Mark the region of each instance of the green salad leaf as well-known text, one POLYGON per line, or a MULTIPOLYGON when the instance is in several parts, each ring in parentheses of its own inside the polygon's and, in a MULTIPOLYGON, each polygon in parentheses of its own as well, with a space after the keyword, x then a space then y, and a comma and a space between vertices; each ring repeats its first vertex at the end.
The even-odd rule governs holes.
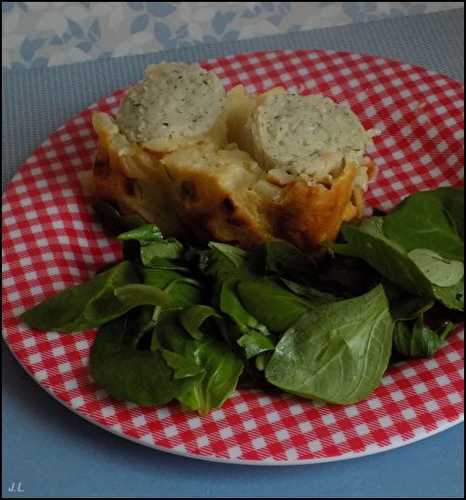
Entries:
POLYGON ((21 316, 22 321, 34 328, 46 331, 57 331, 66 333, 77 332, 97 327, 125 313, 134 306, 119 300, 114 293, 114 289, 121 286, 138 283, 139 278, 130 262, 123 261, 110 269, 97 275, 88 282, 67 289, 56 295, 49 298, 32 308, 24 312, 21 316))
POLYGON ((180 279, 172 281, 164 290, 170 298, 167 307, 179 309, 184 309, 184 308, 195 304, 199 304, 201 300, 201 285, 198 281, 188 278, 180 278, 180 279))
POLYGON ((303 252, 289 242, 282 240, 271 240, 264 245, 258 252, 263 262, 264 273, 270 274, 275 274, 292 280, 296 279, 300 281, 305 280, 312 280, 315 276, 317 272, 316 259, 312 256, 303 252))
POLYGON ((172 370, 166 363, 160 352, 154 352, 136 349, 132 341, 133 333, 128 322, 128 317, 123 316, 105 324, 99 330, 90 353, 90 372, 95 382, 104 388, 112 397, 142 405, 162 405, 172 400, 176 396, 172 370))
POLYGON ((342 229, 342 233, 347 243, 330 245, 334 252, 363 259, 383 276, 410 293, 428 298, 433 296, 432 284, 415 263, 407 254, 401 246, 386 237, 382 231, 383 217, 373 217, 358 223, 345 224, 342 229))
POLYGON ((258 371, 261 372, 265 371, 265 369, 269 362, 273 354, 274 353, 269 350, 268 351, 262 352, 256 356, 255 361, 255 366, 258 371))
POLYGON ((205 370, 195 362, 195 360, 189 356, 185 356, 169 350, 163 349, 161 351, 164 358, 167 363, 174 371, 174 379, 183 379, 194 376, 204 374, 205 370))
POLYGON ((167 265, 167 260, 178 259, 182 256, 184 249, 183 245, 177 240, 172 239, 163 240, 154 242, 141 247, 141 260, 144 266, 151 267, 155 267, 167 265))
POLYGON ((385 291, 390 303, 390 309, 393 319, 399 321, 404 321, 418 318, 419 316, 433 307, 435 303, 435 299, 411 295, 397 288, 393 289, 394 287, 385 282, 384 287, 385 291))
POLYGON ((424 249, 416 249, 406 253, 402 247, 387 238, 383 233, 382 229, 384 222, 382 217, 373 217, 360 223, 347 224, 341 229, 347 243, 333 244, 329 246, 334 252, 355 257, 362 259, 379 272, 383 277, 396 284, 411 294, 426 298, 441 300, 448 308, 464 310, 464 265, 458 261, 451 261, 437 255, 432 251, 424 249))
POLYGON ((454 260, 449 260, 446 258, 441 256, 434 251, 422 248, 420 248, 409 251, 408 256, 417 266, 428 280, 434 285, 441 287, 448 287, 453 286, 459 282, 464 277, 464 266, 462 262, 454 260))
POLYGON ((464 311, 464 276, 459 282, 454 285, 450 287, 444 287, 434 286, 434 294, 437 299, 444 304, 447 308, 462 311, 464 311))
POLYGON ((229 317, 238 327, 241 332, 245 333, 251 330, 255 330, 267 334, 268 332, 267 327, 257 318, 253 315, 249 313, 242 303, 238 295, 237 290, 238 280, 234 279, 226 280, 222 285, 218 297, 218 307, 220 311, 229 317))
POLYGON ((130 310, 125 316, 127 320, 131 334, 128 338, 130 341, 132 347, 136 349, 149 349, 153 330, 156 324, 153 319, 154 310, 154 306, 144 305, 130 310))
POLYGON ((158 345, 161 346, 164 358, 175 371, 176 385, 176 398, 186 407, 204 414, 214 408, 220 407, 227 398, 231 396, 235 389, 243 369, 242 361, 224 343, 206 334, 200 339, 194 339, 172 318, 166 319, 154 333, 158 340, 158 345))
POLYGON ((184 251, 184 246, 177 240, 173 238, 164 239, 164 238, 158 227, 152 224, 146 224, 130 230, 119 235, 118 239, 125 242, 138 242, 140 246, 140 259, 144 267, 167 268, 179 267, 181 265, 170 261, 180 259, 184 251))
POLYGON ((194 338, 198 340, 203 337, 204 333, 201 329, 201 326, 209 319, 215 318, 219 319, 223 318, 213 307, 201 304, 197 304, 187 308, 180 313, 180 321, 185 330, 194 338))
POLYGON ((214 279, 219 287, 223 282, 233 280, 231 279, 252 278, 255 276, 249 268, 247 259, 248 255, 244 250, 227 244, 210 242, 209 249, 202 253, 199 266, 203 274, 214 279))
POLYGON ((171 269, 164 269, 142 268, 141 273, 143 280, 144 284, 152 286, 163 290, 173 282, 182 279, 190 279, 190 277, 181 272, 177 270, 171 269))
POLYGON ((368 293, 362 296, 325 305, 310 311, 299 319, 283 336, 277 345, 265 371, 266 379, 272 384, 286 391, 313 399, 317 399, 339 404, 355 403, 364 399, 378 386, 390 360, 392 343, 393 323, 389 310, 389 305, 383 287, 379 285, 368 293))
POLYGON ((438 198, 442 200, 446 212, 452 224, 462 239, 464 240, 464 215, 465 211, 464 204, 464 188, 452 187, 442 187, 436 189, 433 191, 438 198))
POLYGON ((305 313, 313 307, 312 301, 304 299, 279 286, 272 281, 267 279, 260 280, 251 280, 239 282, 237 286, 237 295, 241 303, 251 316, 264 325, 269 330, 276 333, 282 333, 286 330, 298 319, 305 313))
POLYGON ((431 250, 445 259, 464 261, 464 218, 463 212, 459 213, 462 207, 464 211, 464 190, 453 188, 442 188, 435 190, 418 192, 408 197, 392 212, 386 216, 383 225, 383 231, 387 238, 400 245, 408 252, 419 249, 426 249, 431 250))
POLYGON ((144 305, 154 305, 154 306, 166 304, 169 300, 168 294, 157 288, 149 285, 141 284, 130 284, 117 287, 114 290, 114 294, 119 301, 132 308, 144 305))
POLYGON ((155 242, 163 240, 163 236, 160 230, 156 225, 152 224, 144 224, 128 231, 123 233, 119 234, 118 239, 122 241, 135 240, 139 242, 143 246, 148 244, 152 242, 155 242))
POLYGON ((400 321, 396 323, 394 333, 394 346, 397 352, 406 357, 415 358, 420 358, 431 357, 435 354, 449 334, 456 328, 455 324, 448 322, 439 330, 435 331, 425 324, 422 313, 415 321, 408 322, 400 321))
POLYGON ((243 364, 239 357, 234 354, 226 345, 210 337, 206 337, 199 341, 195 351, 195 356, 199 365, 203 367, 205 373, 201 375, 189 380, 189 386, 185 388, 178 397, 179 401, 192 410, 198 411, 201 415, 205 415, 212 409, 221 407, 225 401, 232 395, 236 388, 240 376, 243 370, 243 364))
POLYGON ((247 359, 252 358, 262 353, 269 351, 273 351, 275 347, 275 344, 271 336, 267 336, 259 332, 252 331, 244 335, 237 340, 238 345, 244 348, 246 355, 247 359))
POLYGON ((280 278, 279 281, 284 284, 287 288, 296 295, 306 298, 312 301, 314 305, 323 304, 336 301, 336 297, 329 293, 324 292, 313 287, 308 285, 304 285, 284 278, 280 278))
POLYGON ((162 290, 167 299, 163 304, 161 303, 156 306, 153 317, 155 322, 159 322, 165 313, 174 310, 182 310, 190 306, 201 303, 202 297, 202 291, 200 282, 178 271, 170 269, 163 269, 143 268, 142 274, 145 285, 155 287, 162 290))

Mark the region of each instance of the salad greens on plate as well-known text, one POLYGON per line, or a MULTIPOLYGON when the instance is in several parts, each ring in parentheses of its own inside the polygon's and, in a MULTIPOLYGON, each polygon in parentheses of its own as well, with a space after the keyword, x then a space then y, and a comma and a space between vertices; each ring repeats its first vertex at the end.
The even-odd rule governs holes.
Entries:
POLYGON ((189 246, 173 238, 165 238, 156 226, 144 223, 137 217, 120 216, 115 209, 100 202, 95 212, 113 229, 120 227, 119 239, 123 245, 124 260, 98 274, 88 282, 68 289, 24 312, 20 318, 33 329, 68 333, 98 328, 90 356, 90 371, 93 379, 113 397, 143 405, 161 405, 176 399, 184 408, 204 414, 221 406, 239 386, 280 390, 306 398, 337 404, 351 404, 367 398, 378 386, 390 362, 404 358, 433 356, 450 332, 461 322, 464 309, 464 190, 457 188, 440 188, 410 195, 392 212, 343 225, 338 241, 326 244, 326 251, 307 255, 286 241, 273 240, 249 252, 228 244, 212 242, 206 247, 189 246))

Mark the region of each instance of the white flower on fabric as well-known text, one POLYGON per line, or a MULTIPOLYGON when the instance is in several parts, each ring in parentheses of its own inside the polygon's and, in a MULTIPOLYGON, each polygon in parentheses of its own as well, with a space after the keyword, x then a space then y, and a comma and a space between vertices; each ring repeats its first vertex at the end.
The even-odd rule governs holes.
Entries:
POLYGON ((189 37, 193 40, 201 40, 204 35, 205 33, 206 35, 206 30, 202 28, 203 27, 199 24, 192 23, 188 25, 188 27, 189 37))
POLYGON ((64 16, 70 19, 78 21, 81 20, 89 18, 89 12, 84 6, 74 3, 67 7, 64 11, 64 16))
POLYGON ((154 38, 153 34, 150 32, 140 32, 130 36, 130 37, 116 46, 112 52, 113 57, 129 55, 134 55, 159 49, 163 48, 154 38))
POLYGON ((93 3, 93 4, 91 8, 91 16, 94 17, 105 16, 111 13, 113 9, 113 2, 99 2, 97 3, 93 3))
POLYGON ((69 48, 71 49, 66 50, 58 51, 52 54, 49 60, 49 66, 82 62, 88 61, 93 59, 93 57, 79 49, 74 47, 69 48))
POLYGON ((150 32, 144 32, 146 31, 138 33, 132 35, 131 39, 131 43, 137 46, 140 46, 146 43, 148 43, 153 42, 154 38, 152 33, 150 32))
POLYGON ((115 46, 112 52, 112 57, 116 57, 128 55, 130 52, 131 47, 131 43, 129 40, 125 40, 125 41, 120 43, 115 46))
POLYGON ((189 2, 182 2, 178 5, 177 14, 177 15, 181 21, 189 23, 192 19, 191 15, 192 11, 192 9, 189 2))
MULTIPOLYGON (((208 5, 204 6, 199 3, 195 4, 195 5, 187 2, 183 2, 178 5, 177 14, 179 19, 189 24, 194 22, 195 23, 203 22, 210 23, 215 11, 212 6, 207 3, 204 3, 208 5)), ((205 30, 205 35, 207 32, 205 30)))
POLYGON ((43 2, 26 2, 26 3, 28 10, 33 11, 37 11, 46 9, 50 7, 57 7, 59 3, 43 2))
POLYGON ((110 27, 113 29, 117 28, 123 21, 127 15, 127 12, 125 4, 118 2, 108 3, 112 6, 112 10, 108 18, 110 27))
MULTIPOLYGON (((218 4, 217 2, 217 7, 222 7, 220 8, 225 9, 227 7, 234 7, 234 9, 228 9, 231 10, 235 10, 240 11, 245 8, 245 4, 246 2, 219 2, 218 4)), ((212 8, 212 2, 197 2, 197 5, 201 7, 208 7, 212 8)), ((261 2, 247 2, 247 3, 246 7, 247 7, 253 10, 256 5, 260 5, 261 2)))
POLYGON ((268 21, 264 20, 259 20, 261 21, 254 20, 254 22, 240 29, 240 38, 247 38, 264 35, 271 35, 280 33, 280 29, 268 21))
POLYGON ((79 49, 75 47, 72 47, 67 51, 70 63, 71 62, 80 62, 89 61, 95 59, 90 55, 85 53, 79 49))
POLYGON ((62 13, 57 11, 52 11, 42 14, 34 28, 38 31, 50 31, 54 32, 58 35, 62 35, 66 30, 68 26, 67 21, 62 13))
MULTIPOLYGON (((348 16, 341 12, 341 8, 340 4, 329 4, 323 9, 318 13, 320 21, 319 27, 335 26, 339 25, 346 24, 351 21, 348 16)), ((316 21, 316 13, 307 17, 301 22, 303 27, 309 26, 313 26, 316 21)))
POLYGON ((13 33, 2 37, 2 44, 5 49, 15 49, 18 47, 20 47, 25 38, 26 34, 13 33))
POLYGON ((19 23, 19 15, 18 10, 14 10, 7 15, 9 16, 3 16, 2 14, 2 30, 3 34, 15 32, 17 28, 19 23))
POLYGON ((13 33, 11 34, 4 34, 2 37, 2 50, 3 66, 7 66, 9 67, 12 62, 17 62, 17 47, 20 47, 23 42, 25 38, 25 34, 19 34, 13 33))

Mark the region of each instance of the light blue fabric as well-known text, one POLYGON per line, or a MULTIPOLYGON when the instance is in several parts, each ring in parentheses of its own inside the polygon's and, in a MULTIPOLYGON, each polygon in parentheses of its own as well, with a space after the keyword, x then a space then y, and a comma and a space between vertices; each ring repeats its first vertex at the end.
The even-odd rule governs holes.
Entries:
MULTIPOLYGON (((350 461, 298 467, 264 468, 206 463, 158 452, 123 440, 88 423, 57 403, 29 378, 3 345, 2 368, 3 373, 2 480, 4 497, 143 497, 166 497, 189 496, 209 498, 246 496, 275 497, 437 497, 460 498, 464 496, 464 426, 460 425, 424 441, 390 452, 350 461), (8 493, 8 486, 20 483, 24 493, 8 493)), ((405 60, 462 79, 464 75, 464 39, 463 10, 451 12, 328 29, 277 37, 190 48, 179 51, 108 60, 61 67, 8 73, 4 78, 2 180, 10 179, 17 167, 49 133, 82 108, 113 90, 139 78, 145 64, 163 59, 198 60, 227 53, 274 48, 327 48, 371 53, 405 60)))
POLYGON ((443 11, 463 7, 462 2, 442 2, 33 2, 2 2, 2 66, 20 71, 43 66, 54 66, 111 57, 141 54, 155 51, 187 47, 198 44, 237 40, 336 26, 443 11))

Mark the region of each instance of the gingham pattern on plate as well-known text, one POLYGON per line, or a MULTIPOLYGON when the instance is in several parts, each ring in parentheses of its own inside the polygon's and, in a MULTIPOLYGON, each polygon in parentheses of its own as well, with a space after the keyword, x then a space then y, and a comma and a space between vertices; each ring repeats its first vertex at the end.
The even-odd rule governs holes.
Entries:
MULTIPOLYGON (((89 350, 94 335, 91 331, 70 335, 32 331, 15 319, 20 312, 62 289, 90 278, 100 266, 120 258, 119 244, 106 236, 94 219, 77 175, 91 168, 96 142, 90 123, 91 110, 115 111, 123 92, 118 92, 90 107, 58 130, 25 162, 9 186, 3 200, 3 287, 4 337, 15 356, 38 383, 66 406, 102 427, 143 444, 204 459, 250 463, 298 463, 347 458, 395 447, 427 436, 462 420, 463 416, 463 330, 456 331, 433 359, 404 362, 390 368, 381 385, 367 401, 344 407, 328 406, 289 396, 246 390, 236 393, 222 408, 203 418, 183 411, 175 404, 159 408, 144 408, 110 399, 90 378, 87 367, 89 350)), ((250 92, 262 92, 278 84, 301 93, 322 93, 351 106, 367 128, 374 127, 381 131, 372 155, 380 170, 378 178, 371 186, 366 198, 370 205, 388 209, 409 193, 442 185, 463 184, 463 86, 447 77, 407 64, 370 56, 324 51, 278 51, 243 54, 204 62, 204 67, 217 73, 227 89, 241 82, 250 92)))

